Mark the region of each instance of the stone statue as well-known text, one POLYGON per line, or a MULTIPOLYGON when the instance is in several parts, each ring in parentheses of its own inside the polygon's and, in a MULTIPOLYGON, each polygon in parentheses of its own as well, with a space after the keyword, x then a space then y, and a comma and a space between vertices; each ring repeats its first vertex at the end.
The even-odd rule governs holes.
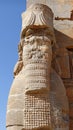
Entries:
POLYGON ((52 11, 48 6, 41 4, 35 4, 28 8, 26 12, 22 14, 22 25, 21 38, 20 43, 18 47, 19 59, 14 69, 14 77, 15 77, 12 85, 11 88, 8 100, 7 111, 7 117, 6 124, 7 130, 69 130, 68 121, 68 103, 64 86, 62 81, 58 74, 55 71, 52 66, 53 58, 55 53, 53 51, 55 47, 56 42, 54 33, 53 24, 53 15, 52 11))

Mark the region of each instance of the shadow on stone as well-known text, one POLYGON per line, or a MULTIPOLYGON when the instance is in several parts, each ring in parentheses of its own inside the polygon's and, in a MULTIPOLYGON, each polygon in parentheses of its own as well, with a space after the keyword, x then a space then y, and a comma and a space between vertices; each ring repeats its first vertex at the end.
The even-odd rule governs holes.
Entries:
POLYGON ((58 46, 59 47, 72 48, 73 48, 73 39, 66 35, 57 30, 55 30, 56 42, 58 46))

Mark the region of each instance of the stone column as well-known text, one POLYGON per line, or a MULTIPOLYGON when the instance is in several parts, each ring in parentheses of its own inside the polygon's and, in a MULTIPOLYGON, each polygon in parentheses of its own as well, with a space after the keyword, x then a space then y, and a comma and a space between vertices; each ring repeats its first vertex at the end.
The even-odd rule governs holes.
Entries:
POLYGON ((34 4, 29 7, 22 15, 22 26, 20 43, 18 47, 19 58, 17 64, 15 65, 14 72, 14 77, 15 77, 12 84, 8 100, 7 113, 7 120, 6 122, 7 130, 57 130, 57 128, 61 130, 68 130, 68 123, 66 127, 66 123, 62 121, 62 109, 63 107, 65 111, 64 117, 67 117, 67 112, 68 108, 67 99, 64 87, 62 82, 60 78, 53 70, 53 68, 51 72, 52 52, 52 48, 55 43, 55 38, 53 26, 53 15, 52 11, 48 6, 41 4, 34 4), (63 91, 60 90, 56 87, 60 84, 62 85, 60 86, 64 91, 63 97, 62 100, 61 99, 61 95, 63 91), (63 98, 67 102, 63 102, 63 98), (59 95, 55 96, 56 92, 59 95), (64 103, 65 103, 65 109, 64 107, 64 103), (56 89, 59 91, 55 91, 56 89), (56 119, 56 124, 55 122, 56 119))

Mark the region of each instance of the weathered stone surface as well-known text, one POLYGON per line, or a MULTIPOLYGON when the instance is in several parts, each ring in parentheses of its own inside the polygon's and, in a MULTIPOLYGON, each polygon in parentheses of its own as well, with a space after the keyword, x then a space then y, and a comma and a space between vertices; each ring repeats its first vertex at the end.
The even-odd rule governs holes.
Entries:
MULTIPOLYGON (((57 46, 59 47, 59 51, 62 47, 63 49, 67 49, 67 53, 68 51, 67 55, 65 55, 62 53, 63 54, 62 57, 57 57, 56 58, 58 59, 56 59, 59 64, 61 71, 60 69, 60 73, 59 75, 63 78, 65 87, 67 88, 67 93, 69 104, 72 104, 73 102, 73 95, 72 91, 73 85, 73 0, 55 0, 57 1, 53 0, 55 1, 50 1, 51 2, 47 1, 52 4, 50 6, 51 8, 54 12, 55 17, 54 24, 56 38, 57 46), (52 3, 54 2, 54 4, 52 3), (67 67, 64 67, 65 66, 67 67)), ((72 127, 73 122, 71 120, 71 116, 70 118, 70 130, 73 130, 73 125, 72 127)), ((70 116, 73 112, 73 109, 72 111, 71 107, 69 108, 70 114, 70 116)), ((58 56, 60 55, 60 50, 58 54, 58 56)), ((57 72, 59 73, 58 70, 57 72)), ((73 119, 73 116, 72 117, 73 119)))
POLYGON ((67 87, 67 95, 70 99, 71 98, 73 97, 73 87, 69 87, 68 89, 67 87))
POLYGON ((27 2, 27 7, 28 7, 33 4, 39 3, 43 4, 47 4, 46 3, 47 0, 33 0, 29 1, 31 0, 26 0, 27 2))
POLYGON ((32 1, 28 0, 27 1, 27 6, 28 8, 31 4, 36 3, 40 3, 45 4, 50 7, 53 11, 55 16, 58 17, 56 16, 65 18, 68 17, 66 18, 70 17, 71 13, 71 12, 73 9, 73 0, 30 0, 32 1))
MULTIPOLYGON (((50 111, 51 113, 53 109, 54 111, 55 112, 58 108, 58 110, 62 108, 63 116, 66 116, 63 118, 68 118, 68 104, 66 94, 66 92, 63 84, 62 81, 58 75, 52 70, 51 73, 51 83, 50 94, 49 96, 49 92, 45 92, 45 94, 43 90, 43 92, 38 91, 37 93, 30 93, 28 96, 22 89, 21 94, 18 95, 16 91, 16 94, 15 92, 10 95, 12 96, 9 96, 9 100, 8 107, 9 111, 7 113, 7 125, 13 125, 13 129, 14 130, 15 130, 14 128, 14 124, 23 125, 24 128, 27 128, 28 126, 28 129, 32 128, 33 124, 35 129, 36 126, 41 126, 41 128, 43 124, 46 125, 47 125, 47 121, 49 121, 49 127, 50 125, 50 115, 53 120, 53 116, 55 116, 54 119, 54 124, 57 125, 55 126, 60 125, 61 128, 63 126, 60 124, 55 124, 55 122, 56 118, 61 118, 61 114, 60 117, 57 117, 57 115, 52 115, 54 114, 53 112, 51 116, 50 113, 50 111), (16 97, 18 98, 18 100, 16 103, 16 97), (45 117, 47 114, 48 111, 48 115, 49 116, 45 117), (18 101, 22 100, 21 101, 21 102, 18 101), (25 122, 29 121, 28 122, 28 123, 25 122), (55 111, 54 109, 55 106, 55 111), (13 96, 14 94, 15 96, 13 96), (35 125, 34 123, 35 121, 35 125), (31 125, 28 125, 29 124, 31 125)), ((11 86, 15 89, 17 86, 16 84, 15 86, 11 86)), ((67 125, 65 126, 66 128, 67 130, 67 125)), ((62 120, 60 119, 61 121, 62 124, 62 120)), ((10 128, 11 130, 12 128, 12 127, 10 128)), ((20 78, 19 75, 18 77, 20 78)), ((17 81, 18 83, 18 80, 17 81)), ((25 85, 24 86, 25 88, 25 85)), ((20 92, 20 89, 19 90, 20 92)), ((63 121, 64 123, 64 120, 63 121)))
MULTIPOLYGON (((70 72, 70 68, 69 57, 68 50, 62 47, 63 48, 58 49, 58 50, 57 54, 56 59, 59 64, 60 69, 61 73, 60 71, 60 76, 63 78, 70 78, 71 76, 70 72)), ((56 70, 57 72, 57 67, 56 70)))
MULTIPOLYGON (((17 64, 15 65, 14 72, 14 77, 15 77, 12 85, 11 88, 8 100, 7 113, 7 123, 6 121, 7 130, 42 130, 40 129, 45 130, 51 129, 50 130, 56 129, 61 130, 69 130, 69 111, 68 100, 66 95, 66 91, 63 83, 60 77, 60 76, 64 75, 65 76, 70 76, 70 68, 69 63, 68 64, 65 71, 66 75, 63 74, 59 76, 52 67, 53 62, 54 58, 56 59, 57 55, 57 50, 59 49, 59 45, 56 44, 55 36, 53 26, 53 14, 51 10, 48 6, 41 4, 35 4, 28 8, 26 12, 22 14, 22 23, 21 38, 20 43, 18 47, 19 58, 17 64), (55 53, 55 57, 54 56, 55 53)), ((63 51, 64 57, 65 55, 63 62, 70 62, 69 61, 69 57, 67 53, 65 48, 59 51, 62 53, 63 51)), ((59 66, 62 72, 63 72, 64 69, 60 62, 57 60, 57 64, 59 62, 59 66)), ((60 54, 60 57, 62 57, 62 54, 60 54)))
POLYGON ((59 31, 58 37, 59 36, 58 39, 59 39, 59 46, 62 46, 63 47, 73 46, 72 40, 73 40, 73 33, 72 32, 73 32, 73 21, 70 21, 70 20, 54 20, 54 26, 56 30, 59 31), (63 36, 63 37, 60 37, 60 34, 61 34, 61 36, 63 36), (63 38, 62 40, 61 38, 63 38), (60 40, 61 39, 61 41, 60 40), (61 41, 63 41, 61 42, 61 41), (62 43, 60 44, 60 43, 62 43), (68 41, 67 40, 68 40, 68 41), (66 42, 67 41, 67 42, 66 42), (69 43, 70 42, 70 43, 69 43), (70 44, 70 45, 69 45, 70 44))

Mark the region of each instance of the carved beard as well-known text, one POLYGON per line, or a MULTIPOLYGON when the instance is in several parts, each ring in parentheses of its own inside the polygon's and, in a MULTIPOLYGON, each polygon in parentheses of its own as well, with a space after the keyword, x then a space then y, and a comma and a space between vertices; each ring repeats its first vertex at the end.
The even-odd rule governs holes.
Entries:
POLYGON ((30 39, 25 38, 25 41, 23 49, 23 58, 24 66, 29 63, 30 60, 30 62, 35 61, 39 62, 39 61, 43 62, 44 61, 49 63, 47 64, 51 64, 52 56, 52 51, 51 42, 49 38, 45 36, 33 36, 29 38, 30 39))
POLYGON ((36 91, 40 89, 41 90, 46 89, 44 90, 49 90, 50 86, 50 74, 51 66, 52 54, 52 50, 51 43, 50 39, 45 36, 33 36, 28 39, 25 39, 25 41, 23 49, 23 58, 24 70, 26 91, 29 93, 30 92, 32 93, 33 91, 38 92, 36 91))

